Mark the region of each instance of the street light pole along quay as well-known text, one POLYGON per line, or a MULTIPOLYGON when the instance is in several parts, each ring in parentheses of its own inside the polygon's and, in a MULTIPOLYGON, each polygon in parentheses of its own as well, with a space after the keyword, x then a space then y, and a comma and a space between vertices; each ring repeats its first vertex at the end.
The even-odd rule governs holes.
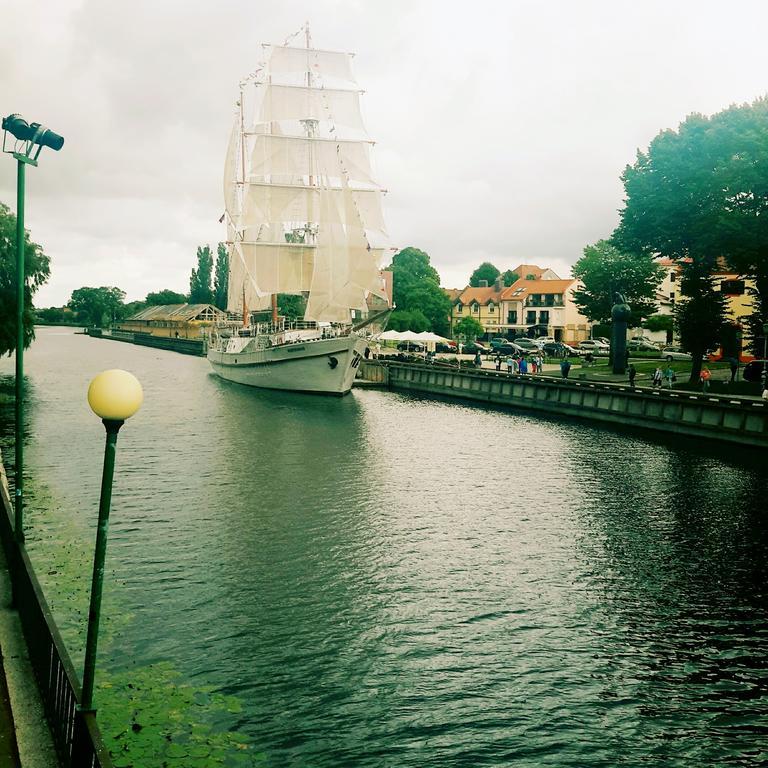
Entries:
POLYGON ((143 391, 139 382, 131 373, 115 369, 102 372, 92 380, 88 390, 88 401, 91 408, 101 418, 106 430, 106 441, 99 507, 99 513, 93 569, 80 709, 84 712, 95 712, 93 705, 93 694, 106 547, 118 432, 126 420, 135 414, 143 400, 143 391))
POLYGON ((37 166, 37 160, 43 147, 47 146, 55 151, 60 150, 64 143, 64 138, 38 123, 29 123, 17 114, 12 114, 2 120, 3 140, 3 152, 10 154, 17 160, 17 232, 16 236, 17 252, 16 277, 17 293, 17 331, 15 355, 15 421, 14 526, 15 537, 18 543, 24 543, 23 512, 23 391, 24 311, 26 288, 24 211, 25 191, 25 173, 27 165, 37 166), (8 133, 16 139, 13 149, 5 148, 8 133))

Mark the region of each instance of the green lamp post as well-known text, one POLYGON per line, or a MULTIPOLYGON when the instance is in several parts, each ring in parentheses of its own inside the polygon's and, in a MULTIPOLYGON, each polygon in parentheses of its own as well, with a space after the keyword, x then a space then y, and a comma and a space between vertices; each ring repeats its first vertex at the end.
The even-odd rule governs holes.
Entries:
POLYGON ((93 692, 106 548, 116 450, 117 435, 124 422, 138 411, 143 401, 143 393, 141 385, 135 377, 126 371, 115 369, 102 372, 91 381, 88 391, 88 401, 91 408, 102 420, 106 430, 106 442, 100 498, 96 544, 95 548, 82 689, 81 711, 93 713, 93 692))
POLYGON ((17 267, 16 272, 17 294, 17 336, 15 354, 15 460, 14 529, 17 542, 24 543, 23 514, 23 364, 24 336, 23 317, 26 287, 26 278, 24 257, 25 235, 24 222, 25 176, 26 165, 37 166, 37 160, 43 147, 46 146, 56 151, 60 150, 64 143, 64 138, 38 123, 29 123, 16 113, 2 119, 3 141, 3 152, 11 154, 17 161, 17 267), (7 148, 8 133, 14 137, 13 148, 7 148))

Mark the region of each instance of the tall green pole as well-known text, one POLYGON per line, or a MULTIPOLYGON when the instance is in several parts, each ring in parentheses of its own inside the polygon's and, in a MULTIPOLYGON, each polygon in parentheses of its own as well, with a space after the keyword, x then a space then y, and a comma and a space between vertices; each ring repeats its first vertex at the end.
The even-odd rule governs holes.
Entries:
POLYGON ((24 253, 25 246, 24 211, 25 189, 25 162, 19 158, 18 162, 17 183, 17 336, 15 355, 15 496, 14 500, 15 520, 15 538, 18 543, 24 543, 23 514, 23 425, 24 417, 23 396, 24 312, 26 279, 24 253))
POLYGON ((116 451, 117 435, 124 421, 102 419, 106 429, 106 441, 99 510, 96 545, 95 549, 84 668, 81 707, 82 711, 93 712, 93 692, 104 570, 109 518, 116 451))

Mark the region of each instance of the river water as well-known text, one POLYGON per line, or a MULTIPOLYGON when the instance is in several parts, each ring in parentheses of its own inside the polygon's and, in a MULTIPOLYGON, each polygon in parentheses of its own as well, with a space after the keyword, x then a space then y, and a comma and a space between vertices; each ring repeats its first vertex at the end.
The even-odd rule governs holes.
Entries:
MULTIPOLYGON (((100 660, 99 716, 107 719, 122 678, 147 671, 161 677, 170 702, 180 689, 208 720, 210 745, 218 733, 239 732, 245 744, 229 744, 217 759, 267 766, 752 766, 768 762, 768 609, 765 457, 691 442, 678 443, 513 412, 362 389, 340 399, 256 391, 214 377, 204 359, 76 335, 65 329, 41 329, 27 356, 29 546, 78 665, 99 487, 104 429, 85 403, 88 381, 103 368, 126 367, 144 383, 145 405, 120 433, 108 555, 105 639, 100 660)), ((196 719, 170 703, 145 717, 129 702, 146 738, 168 710, 177 721, 196 719)), ((217 765, 189 747, 196 739, 179 735, 173 766, 217 765)), ((11 465, 12 408, 1 410, 7 464, 11 465)), ((0 383, 9 391, 13 362, 0 361, 0 383)), ((150 759, 132 764, 116 750, 117 765, 155 765, 150 759)))

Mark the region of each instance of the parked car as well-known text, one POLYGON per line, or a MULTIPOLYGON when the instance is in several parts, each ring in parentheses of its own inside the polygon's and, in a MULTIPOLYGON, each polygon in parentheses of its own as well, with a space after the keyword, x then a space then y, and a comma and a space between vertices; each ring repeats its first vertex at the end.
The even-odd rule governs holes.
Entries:
POLYGON ((495 351, 498 346, 505 344, 509 341, 502 337, 495 337, 490 340, 490 348, 492 352, 495 351))
POLYGON ((458 348, 455 342, 449 341, 451 342, 437 342, 435 346, 435 351, 438 353, 452 353, 454 354, 458 352, 458 348))
POLYGON ((426 346, 423 342, 415 341, 404 341, 397 344, 397 349, 401 351, 420 352, 426 351, 426 346))
POLYGON ((691 354, 684 351, 678 346, 667 346, 660 350, 661 356, 668 361, 677 360, 692 360, 691 354))
POLYGON ((763 376, 764 366, 768 368, 768 361, 763 359, 755 359, 746 364, 743 370, 742 376, 745 381, 754 382, 760 382, 763 376))
POLYGON ((609 354, 610 346, 597 339, 588 339, 579 342, 579 347, 582 351, 592 353, 593 355, 606 356, 609 354))
POLYGON ((635 338, 627 342, 627 349, 633 351, 647 351, 658 352, 660 348, 656 344, 645 339, 639 339, 635 338))
POLYGON ((541 347, 532 339, 521 337, 515 339, 513 343, 518 347, 523 350, 527 353, 532 353, 541 351, 541 347))
POLYGON ((493 354, 497 354, 505 356, 512 355, 512 356, 519 355, 529 354, 529 351, 522 348, 513 342, 508 341, 503 344, 498 346, 493 350, 493 354))
POLYGON ((583 352, 563 342, 548 342, 543 345, 543 350, 545 354, 556 357, 571 356, 580 356, 584 354, 583 352))
POLYGON ((599 341, 608 346, 610 346, 610 341, 608 338, 604 337, 594 337, 594 341, 595 340, 599 341))
POLYGON ((467 343, 462 346, 462 353, 475 355, 479 351, 481 355, 485 355, 489 353, 488 349, 485 345, 480 342, 475 342, 467 343))

